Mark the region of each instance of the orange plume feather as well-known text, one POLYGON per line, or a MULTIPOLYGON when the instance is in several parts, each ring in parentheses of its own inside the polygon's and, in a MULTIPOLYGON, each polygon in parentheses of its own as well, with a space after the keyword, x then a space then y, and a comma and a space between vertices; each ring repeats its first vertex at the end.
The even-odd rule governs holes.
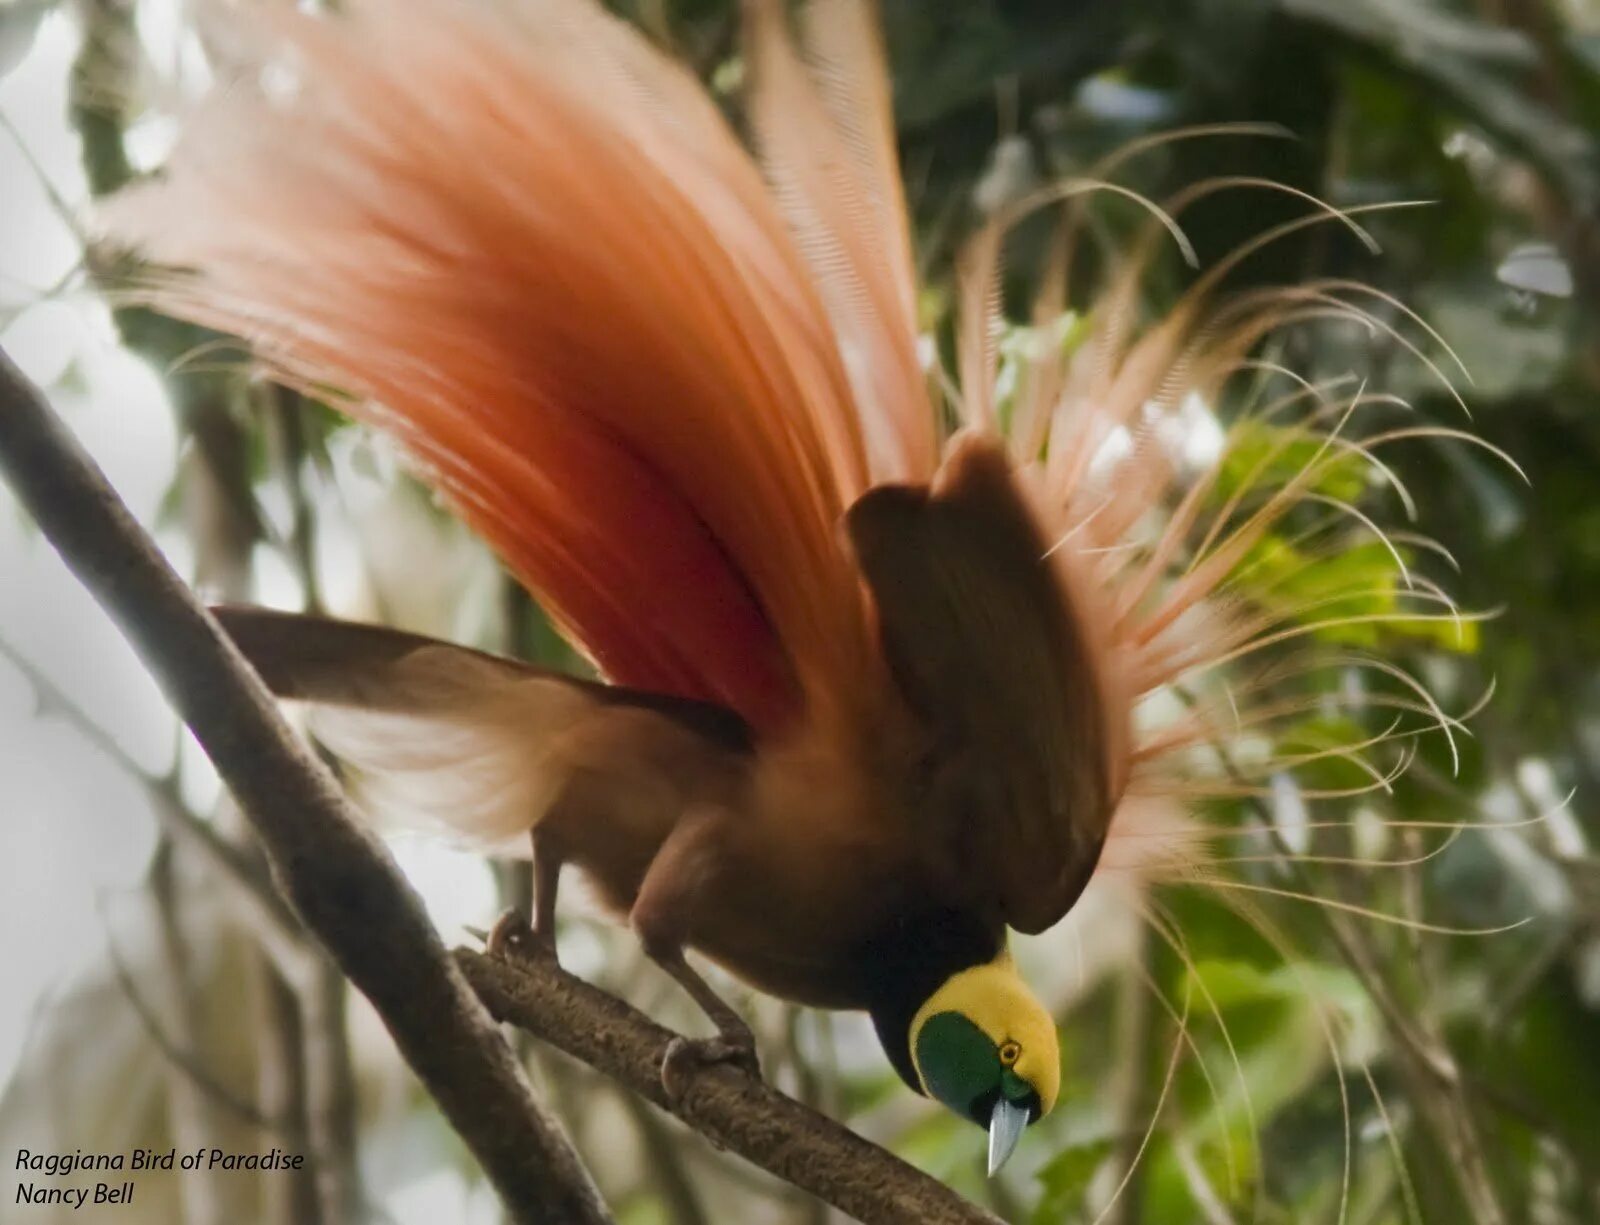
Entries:
MULTIPOLYGON (((167 264, 188 268, 152 289, 162 307, 242 337, 289 382, 349 394, 349 410, 397 435, 427 479, 491 545, 609 677, 625 684, 729 704, 762 730, 784 726, 804 704, 849 708, 874 657, 861 592, 836 535, 838 517, 868 481, 866 440, 829 316, 758 170, 693 80, 596 6, 560 0, 510 10, 430 0, 363 0, 337 21, 272 9, 247 18, 293 79, 285 90, 238 84, 194 123, 159 184, 120 199, 107 214, 112 228, 167 264)), ((931 426, 923 404, 918 463, 929 464, 931 426)))

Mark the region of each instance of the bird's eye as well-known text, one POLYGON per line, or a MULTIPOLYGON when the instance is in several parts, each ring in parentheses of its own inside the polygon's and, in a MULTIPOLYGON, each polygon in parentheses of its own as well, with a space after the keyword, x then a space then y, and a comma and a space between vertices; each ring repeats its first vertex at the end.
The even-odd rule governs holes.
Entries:
POLYGON ((1004 1066, 1010 1067, 1016 1064, 1022 1054, 1020 1045, 1014 1041, 1008 1040, 999 1047, 999 1058, 1004 1066))

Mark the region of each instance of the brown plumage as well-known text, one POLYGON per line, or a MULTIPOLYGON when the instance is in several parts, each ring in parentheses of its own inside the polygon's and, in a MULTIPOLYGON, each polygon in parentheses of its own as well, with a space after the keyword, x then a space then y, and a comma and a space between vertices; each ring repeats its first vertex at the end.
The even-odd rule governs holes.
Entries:
POLYGON ((439 822, 483 845, 524 853, 517 837, 532 828, 535 856, 580 868, 652 948, 694 947, 762 990, 817 1006, 870 1009, 882 978, 875 953, 907 915, 946 910, 967 914, 998 950, 1004 925, 1039 931, 1072 904, 1094 868, 1111 808, 1103 745, 1084 712, 1098 710, 1092 672, 1059 588, 1037 564, 1043 545, 998 451, 971 442, 957 449, 935 489, 883 486, 852 508, 847 526, 877 608, 886 659, 904 699, 885 704, 875 734, 846 742, 815 727, 773 743, 723 706, 586 681, 394 630, 243 608, 217 609, 220 621, 275 692, 313 707, 312 730, 353 772, 352 784, 373 811, 413 827, 439 822), (1074 692, 1033 683, 1051 672, 1086 678, 1074 692))

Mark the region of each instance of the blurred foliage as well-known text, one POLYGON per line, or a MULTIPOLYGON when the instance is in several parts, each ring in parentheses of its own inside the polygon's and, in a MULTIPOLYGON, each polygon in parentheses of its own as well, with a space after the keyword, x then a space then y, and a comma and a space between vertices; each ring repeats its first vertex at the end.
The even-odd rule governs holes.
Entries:
MULTIPOLYGON (((1409 399, 1416 419, 1470 429, 1516 460, 1532 483, 1481 451, 1449 441, 1420 441, 1390 458, 1421 504, 1417 530, 1442 542, 1454 563, 1402 542, 1399 558, 1495 618, 1479 625, 1422 620, 1383 632, 1380 644, 1459 712, 1496 689, 1467 736, 1427 738, 1389 797, 1309 799, 1288 783, 1263 802, 1219 798, 1209 816, 1238 832, 1217 854, 1234 858, 1236 890, 1163 892, 1125 926, 1082 924, 1020 953, 1062 1004, 1064 1104, 1026 1143, 1003 1181, 984 1182, 973 1130, 908 1098, 858 1028, 761 1003, 761 1031, 783 1040, 768 1069, 783 1083, 1018 1221, 1222 1222, 1586 1222, 1600 1220, 1600 558, 1600 3, 1571 0, 884 0, 903 152, 930 327, 947 326, 951 256, 986 207, 1059 177, 1084 174, 1124 142, 1186 125, 1245 122, 1280 127, 1290 138, 1227 136, 1159 145, 1117 170, 1115 178, 1157 200, 1214 175, 1270 179, 1343 206, 1427 202, 1363 218, 1384 249, 1376 257, 1335 227, 1308 228, 1249 259, 1228 279, 1233 288, 1338 276, 1366 281, 1412 306, 1464 356, 1471 418, 1405 346, 1355 327, 1290 333, 1272 354, 1314 380, 1352 375, 1409 399), (1272 891, 1333 898, 1332 913, 1272 895, 1272 891), (1501 935, 1449 936, 1420 928, 1498 929, 1501 935), (1495 827, 1456 836, 1443 827, 1465 820, 1495 827), (1284 866, 1285 845, 1314 859, 1284 866)), ((478 549, 407 488, 364 519, 351 509, 351 489, 396 484, 388 462, 324 407, 295 400, 267 410, 244 378, 208 372, 171 378, 188 441, 212 453, 213 475, 252 505, 230 547, 296 555, 308 598, 316 584, 294 486, 324 521, 353 524, 367 576, 366 612, 570 667, 581 666, 528 600, 495 577, 478 549)), ((821 1220, 821 1215, 624 1107, 569 1067, 544 1062, 543 1075, 626 1222, 821 1220)), ((690 61, 737 118, 739 66, 734 0, 630 0, 617 6, 690 61)), ((1286 607, 1312 606, 1392 573, 1397 557, 1379 544, 1314 558, 1281 533, 1243 561, 1286 607)), ((1204 262, 1305 210, 1285 193, 1225 191, 1196 202, 1181 220, 1204 262)), ((1070 304, 1084 315, 1145 214, 1117 200, 1094 209, 1070 304)), ((664 998, 621 938, 578 921, 585 971, 637 998, 664 998)), ((1222 500, 1266 466, 1294 470, 1308 447, 1258 424, 1230 458, 1213 496, 1222 500)), ((1004 290, 1014 316, 1024 317, 1047 229, 1017 234, 1004 290)), ((167 369, 190 342, 135 314, 122 316, 123 340, 167 369)), ((1281 746, 1307 754, 1350 737, 1314 704, 1281 746)), ((0 6, 0 51, 19 59, 45 4, 0 6)), ((1342 500, 1373 492, 1359 463, 1325 467, 1318 491, 1342 500)), ((1149 310, 1170 302, 1191 275, 1173 258, 1144 278, 1149 310)), ((107 130, 100 115, 78 114, 93 186, 104 180, 107 130)), ((1021 346, 1082 340, 1077 316, 1056 334, 1010 333, 1001 377, 1021 346)), ((1349 787, 1349 764, 1334 758, 1300 774, 1306 790, 1349 787)), ((404 1135, 437 1162, 464 1160, 438 1133, 422 1140, 404 1135)), ((1342 646, 1374 646, 1380 631, 1360 625, 1328 633, 1342 646)), ((395 1162, 373 1154, 384 1133, 368 1116, 363 1139, 369 1171, 395 1162)), ((1338 611, 1388 612, 1365 593, 1338 611)), ((1368 304, 1396 325, 1406 320, 1380 299, 1368 304)))

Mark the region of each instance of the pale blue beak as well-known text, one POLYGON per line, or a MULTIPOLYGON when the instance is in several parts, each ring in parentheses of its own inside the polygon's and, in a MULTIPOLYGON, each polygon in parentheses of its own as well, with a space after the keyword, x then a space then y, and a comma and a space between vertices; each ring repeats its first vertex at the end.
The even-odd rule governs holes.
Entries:
POLYGON ((1028 1107, 1011 1102, 1002 1095, 994 1107, 989 1126, 988 1163, 988 1173, 991 1177, 1001 1168, 1014 1151, 1029 1120, 1028 1107))

